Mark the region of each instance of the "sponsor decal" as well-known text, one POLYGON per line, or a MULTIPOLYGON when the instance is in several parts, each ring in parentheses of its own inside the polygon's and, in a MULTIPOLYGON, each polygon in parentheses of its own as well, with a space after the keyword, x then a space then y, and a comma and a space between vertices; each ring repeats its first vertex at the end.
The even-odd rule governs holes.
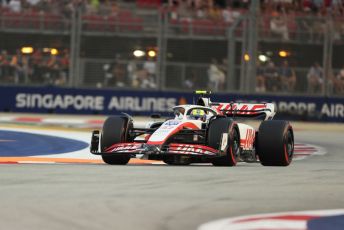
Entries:
POLYGON ((168 122, 167 120, 164 124, 163 122, 163 125, 156 131, 161 132, 159 131, 166 132, 166 130, 170 130, 174 128, 180 124, 181 122, 177 120, 170 120, 168 122))
POLYGON ((112 109, 120 110, 141 111, 151 111, 164 112, 169 111, 172 107, 176 106, 176 101, 178 101, 174 98, 154 97, 142 97, 144 98, 136 97, 119 97, 115 96, 113 97, 112 97, 108 106, 108 110, 114 110, 112 109))
POLYGON ((344 104, 342 103, 324 103, 317 108, 317 104, 315 103, 295 102, 293 101, 289 102, 281 101, 279 102, 275 102, 278 109, 278 112, 292 113, 300 115, 306 114, 311 116, 315 116, 319 114, 322 116, 332 117, 337 118, 344 118, 344 104))
POLYGON ((323 104, 323 105, 320 113, 329 117, 344 118, 344 104, 328 104, 327 103, 323 104))
POLYGON ((217 150, 211 148, 206 146, 198 145, 179 144, 171 144, 169 147, 169 151, 170 153, 187 154, 192 154, 203 155, 201 154, 210 155, 216 155, 217 150))
POLYGON ((230 103, 221 103, 221 104, 217 106, 215 106, 211 107, 221 113, 226 114, 233 114, 231 113, 240 114, 254 114, 257 112, 249 112, 249 110, 259 110, 267 108, 265 104, 248 104, 230 103))
POLYGON ((177 120, 169 120, 170 121, 166 121, 164 124, 164 125, 169 126, 174 126, 180 124, 181 122, 177 120))
MULTIPOLYGON (((150 115, 151 113, 158 112, 167 117, 172 107, 179 104, 192 103, 194 94, 190 93, 171 92, 159 91, 151 91, 109 90, 64 88, 46 87, 36 87, 0 86, 0 96, 7 99, 0 101, 0 110, 4 111, 23 112, 41 112, 72 113, 93 113, 114 114, 122 112, 131 113, 137 115, 150 115)), ((231 105, 226 102, 237 101, 233 105, 232 109, 240 109, 242 114, 249 114, 248 110, 255 110, 264 109, 259 107, 253 108, 250 103, 257 105, 262 106, 261 102, 275 103, 277 112, 276 119, 309 120, 314 120, 344 122, 344 107, 343 98, 325 97, 289 96, 265 95, 250 95, 228 94, 215 94, 211 96, 213 102, 224 102, 219 106, 215 106, 216 110, 230 109, 231 105), (242 103, 238 101, 245 101, 242 103)))
POLYGON ((291 102, 281 101, 279 102, 275 102, 276 106, 278 112, 287 112, 291 113, 300 114, 300 115, 305 113, 314 115, 316 112, 316 104, 314 103, 295 102, 291 102))
POLYGON ((55 94, 18 93, 15 97, 16 102, 15 103, 16 108, 24 109, 63 109, 86 110, 102 111, 106 109, 110 111, 114 110, 123 111, 143 112, 147 111, 166 112, 168 111, 177 104, 177 99, 169 97, 143 97, 121 96, 114 96, 110 98, 108 103, 106 105, 106 97, 102 96, 86 95, 74 95, 64 94, 66 95, 59 94, 53 95, 55 94))
POLYGON ((18 93, 16 96, 16 108, 36 108, 55 109, 59 108, 64 109, 72 108, 76 110, 82 110, 86 109, 97 110, 103 110, 104 102, 104 97, 100 96, 76 95, 69 95, 37 94, 32 94, 18 93))
POLYGON ((120 144, 116 144, 108 148, 107 152, 132 152, 133 150, 137 150, 137 149, 142 146, 141 145, 140 143, 118 143, 120 144))

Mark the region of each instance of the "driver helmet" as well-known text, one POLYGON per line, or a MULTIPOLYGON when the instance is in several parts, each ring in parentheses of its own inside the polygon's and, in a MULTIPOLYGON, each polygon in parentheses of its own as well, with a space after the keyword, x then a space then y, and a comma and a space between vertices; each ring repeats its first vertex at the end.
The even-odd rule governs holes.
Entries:
POLYGON ((191 112, 190 117, 197 120, 202 118, 206 115, 205 114, 204 110, 200 109, 193 109, 191 112))

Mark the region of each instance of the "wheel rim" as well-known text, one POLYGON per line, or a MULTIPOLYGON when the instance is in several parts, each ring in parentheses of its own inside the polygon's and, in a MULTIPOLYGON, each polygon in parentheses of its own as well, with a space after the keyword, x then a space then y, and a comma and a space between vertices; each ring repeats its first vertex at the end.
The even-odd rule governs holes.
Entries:
POLYGON ((232 150, 235 158, 239 155, 238 154, 240 143, 239 137, 238 133, 236 129, 234 129, 233 136, 232 150))
POLYGON ((292 158, 294 146, 292 135, 290 131, 289 130, 287 135, 286 142, 286 147, 287 153, 290 159, 291 156, 292 158))

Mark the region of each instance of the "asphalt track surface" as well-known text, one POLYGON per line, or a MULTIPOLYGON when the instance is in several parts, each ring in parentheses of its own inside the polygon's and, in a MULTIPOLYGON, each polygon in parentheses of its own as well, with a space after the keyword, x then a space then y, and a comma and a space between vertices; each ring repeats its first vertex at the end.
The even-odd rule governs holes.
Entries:
POLYGON ((324 147, 328 153, 322 156, 313 156, 301 161, 295 161, 288 167, 264 167, 259 164, 241 164, 235 167, 191 166, 143 165, 112 166, 101 164, 6 164, 0 165, 0 229, 103 229, 141 229, 148 230, 197 229, 201 224, 222 218, 242 215, 277 212, 327 209, 344 209, 344 130, 340 128, 335 131, 327 129, 296 131, 296 141, 324 147))

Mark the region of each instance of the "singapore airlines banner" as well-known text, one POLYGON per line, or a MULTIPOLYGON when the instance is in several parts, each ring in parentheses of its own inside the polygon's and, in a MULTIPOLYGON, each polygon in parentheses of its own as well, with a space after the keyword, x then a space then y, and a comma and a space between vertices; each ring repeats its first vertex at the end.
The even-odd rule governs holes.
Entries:
POLYGON ((174 106, 181 103, 186 103, 186 99, 181 94, 175 93, 164 93, 156 91, 130 91, 108 90, 100 90, 78 89, 71 88, 39 87, 0 87, 0 107, 1 111, 52 113, 65 113, 88 114, 118 114, 122 112, 130 113, 134 115, 150 115, 152 112, 166 114, 174 106))
MULTIPOLYGON (((46 113, 83 114, 118 114, 122 112, 128 113, 132 115, 149 115, 153 113, 159 113, 165 116, 169 116, 172 107, 179 104, 192 103, 198 97, 191 93, 170 92, 162 91, 147 91, 96 89, 98 90, 67 88, 43 87, 10 87, 0 87, 0 112, 23 112, 46 113)), ((295 96, 249 95, 227 94, 215 94, 211 96, 212 101, 229 102, 233 101, 260 102, 275 102, 277 109, 277 113, 276 117, 281 119, 344 122, 344 98, 307 97, 295 96)))

